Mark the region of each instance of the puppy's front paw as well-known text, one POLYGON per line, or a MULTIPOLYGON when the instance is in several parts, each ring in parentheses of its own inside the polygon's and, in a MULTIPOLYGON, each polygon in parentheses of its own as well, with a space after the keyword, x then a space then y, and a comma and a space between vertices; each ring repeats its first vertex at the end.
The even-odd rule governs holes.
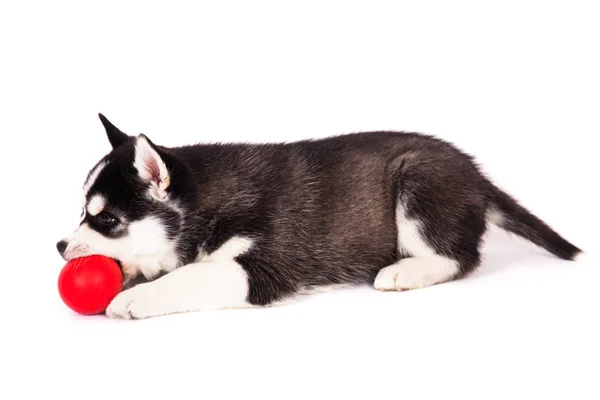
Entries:
POLYGON ((144 283, 123 291, 116 296, 107 308, 106 315, 111 318, 132 319, 140 319, 152 317, 161 314, 159 307, 160 295, 156 292, 155 287, 152 283, 144 283))

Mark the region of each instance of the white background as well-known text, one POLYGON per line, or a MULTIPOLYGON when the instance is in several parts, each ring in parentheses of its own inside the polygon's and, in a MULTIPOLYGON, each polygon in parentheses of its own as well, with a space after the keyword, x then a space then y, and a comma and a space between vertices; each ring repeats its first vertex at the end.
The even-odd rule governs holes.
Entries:
POLYGON ((598 162, 596 138, 600 130, 600 63, 599 59, 600 15, 593 2, 390 2, 204 2, 1 2, 0 6, 0 132, 2 140, 2 238, 0 398, 33 398, 282 398, 516 398, 599 399, 599 264, 581 264, 559 261, 537 248, 493 231, 486 245, 484 266, 468 279, 408 293, 380 293, 367 287, 312 297, 296 305, 260 310, 197 313, 130 322, 75 315, 61 303, 55 283, 63 264, 54 243, 74 229, 79 217, 81 185, 89 169, 110 148, 96 114, 100 111, 128 134, 146 133, 156 143, 171 145, 202 141, 280 141, 375 129, 416 130, 447 138, 477 157, 487 174, 575 244, 593 253, 598 251, 598 162))

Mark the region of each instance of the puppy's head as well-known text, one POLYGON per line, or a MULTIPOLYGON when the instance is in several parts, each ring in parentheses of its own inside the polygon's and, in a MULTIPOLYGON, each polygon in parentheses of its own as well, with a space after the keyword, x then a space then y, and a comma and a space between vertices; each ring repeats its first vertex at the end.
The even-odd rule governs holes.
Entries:
POLYGON ((178 262, 177 241, 183 222, 181 203, 173 179, 174 171, 177 176, 184 175, 176 159, 164 150, 155 145, 144 135, 133 137, 122 132, 100 114, 100 118, 105 128, 112 150, 91 169, 83 185, 83 206, 80 223, 77 229, 57 243, 57 249, 63 258, 67 260, 94 254, 100 254, 120 261, 126 278, 131 278, 141 272, 149 279, 163 270, 174 268, 178 262))

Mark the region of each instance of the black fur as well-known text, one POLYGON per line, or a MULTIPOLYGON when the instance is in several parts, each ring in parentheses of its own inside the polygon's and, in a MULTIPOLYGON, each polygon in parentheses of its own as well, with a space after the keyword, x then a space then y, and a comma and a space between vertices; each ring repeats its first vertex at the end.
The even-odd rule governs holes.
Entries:
POLYGON ((104 127, 109 141, 113 149, 117 148, 126 142, 132 139, 130 136, 124 133, 110 122, 103 114, 99 114, 99 117, 104 127))
POLYGON ((198 255, 198 250, 209 253, 233 236, 240 235, 254 239, 254 248, 236 259, 248 273, 250 289, 248 300, 254 304, 268 304, 300 290, 324 285, 372 283, 378 271, 402 258, 412 256, 398 247, 398 234, 395 218, 397 205, 402 204, 407 216, 421 222, 425 239, 437 253, 458 261, 461 269, 454 279, 464 277, 480 264, 479 250, 488 213, 495 210, 504 216, 502 227, 526 238, 561 258, 572 259, 580 250, 568 242, 489 181, 481 172, 471 157, 445 141, 423 134, 400 132, 369 132, 341 135, 324 139, 274 144, 206 144, 169 148, 154 145, 172 174, 168 192, 184 211, 183 218, 161 203, 147 199, 133 167, 134 141, 101 116, 113 150, 106 158, 110 162, 89 193, 104 193, 128 221, 135 220, 151 214, 159 216, 168 228, 170 237, 178 240, 179 265, 192 262, 198 255))
POLYGON ((490 185, 489 190, 489 194, 491 201, 498 209, 505 219, 501 227, 530 241, 563 259, 573 259, 581 250, 572 244, 565 240, 545 223, 522 206, 517 203, 511 196, 495 187, 490 185))

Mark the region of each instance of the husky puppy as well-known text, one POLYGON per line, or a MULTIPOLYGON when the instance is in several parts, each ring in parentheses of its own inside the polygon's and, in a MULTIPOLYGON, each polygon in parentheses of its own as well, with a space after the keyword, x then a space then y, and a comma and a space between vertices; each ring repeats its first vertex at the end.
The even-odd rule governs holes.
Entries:
POLYGON ((271 144, 200 144, 177 147, 161 147, 142 134, 135 136, 126 135, 99 113, 112 150, 91 169, 83 186, 83 208, 80 225, 73 233, 57 243, 57 250, 65 260, 98 253, 119 260, 124 278, 124 288, 105 311, 110 318, 143 318, 193 311, 265 306, 286 303, 298 295, 347 285, 372 284, 377 290, 398 291, 422 288, 465 277, 479 266, 482 237, 491 223, 524 238, 560 258, 572 261, 583 253, 485 177, 471 156, 439 138, 417 133, 379 131, 339 135, 323 139, 271 144))

